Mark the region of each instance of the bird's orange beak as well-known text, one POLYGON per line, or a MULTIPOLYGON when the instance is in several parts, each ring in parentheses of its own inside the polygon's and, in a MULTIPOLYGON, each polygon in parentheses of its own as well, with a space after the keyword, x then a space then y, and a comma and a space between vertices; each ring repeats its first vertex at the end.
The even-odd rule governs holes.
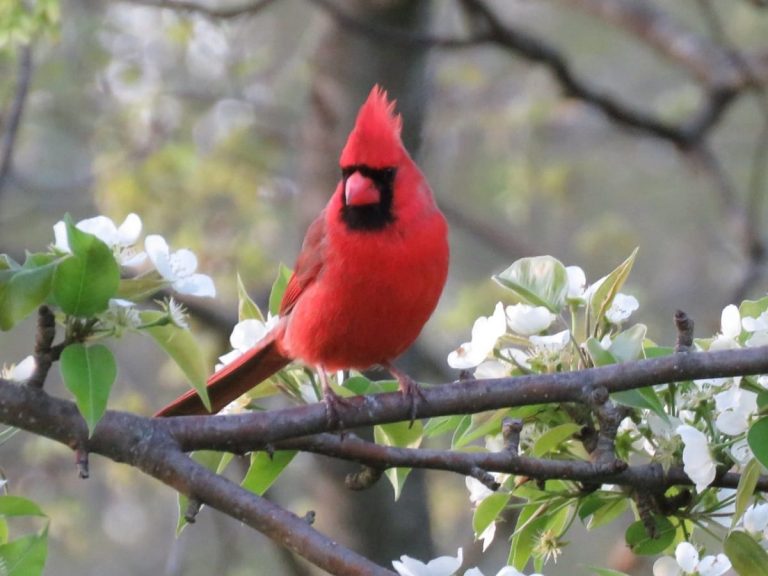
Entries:
POLYGON ((380 192, 373 181, 358 172, 354 172, 345 180, 345 201, 347 206, 357 206, 377 204, 381 201, 380 192))

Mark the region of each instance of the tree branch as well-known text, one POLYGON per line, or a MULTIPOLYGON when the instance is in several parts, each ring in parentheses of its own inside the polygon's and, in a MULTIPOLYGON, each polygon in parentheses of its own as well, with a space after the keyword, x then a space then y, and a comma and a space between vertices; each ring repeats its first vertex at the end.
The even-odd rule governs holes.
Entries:
MULTIPOLYGON (((665 472, 660 464, 649 464, 633 466, 617 465, 615 460, 608 462, 595 462, 568 460, 549 460, 512 454, 508 452, 485 453, 391 447, 365 441, 353 435, 318 434, 310 437, 287 440, 276 444, 275 449, 299 450, 351 461, 380 470, 396 467, 418 468, 447 471, 467 476, 474 476, 473 471, 478 469, 489 472, 501 472, 538 480, 559 479, 600 484, 607 483, 643 489, 653 492, 662 492, 674 485, 694 485, 680 466, 672 466, 665 472)), ((721 469, 711 486, 736 489, 741 475, 721 469)), ((768 491, 768 476, 763 475, 758 482, 757 490, 768 491)))
POLYGON ((239 17, 245 15, 254 15, 274 2, 276 0, 260 0, 236 6, 226 7, 215 7, 209 6, 188 0, 121 0, 121 1, 136 5, 159 8, 169 9, 198 14, 211 18, 222 19, 230 19, 239 17))
POLYGON ((32 50, 30 45, 26 45, 19 48, 17 81, 14 97, 7 117, 4 122, 5 126, 0 141, 0 195, 11 172, 14 152, 17 140, 18 133, 28 94, 32 73, 32 50))
POLYGON ((49 396, 40 389, 17 385, 0 379, 0 421, 55 440, 73 448, 86 447, 89 452, 100 454, 115 461, 129 464, 179 491, 248 525, 302 556, 314 564, 334 574, 351 576, 374 575, 384 576, 392 573, 316 531, 304 520, 267 500, 247 491, 224 477, 216 474, 193 460, 181 451, 162 420, 145 418, 126 413, 108 411, 89 439, 87 428, 74 403, 49 396))
MULTIPOLYGON (((706 38, 696 35, 678 23, 669 15, 647 0, 563 0, 567 3, 617 26, 630 33, 643 42, 654 48, 660 53, 689 71, 703 84, 715 89, 738 90, 752 83, 752 79, 739 66, 735 66, 731 55, 727 49, 706 38)), ((762 56, 758 55, 750 59, 757 67, 762 56)))
MULTIPOLYGON (((423 388, 425 401, 418 404, 416 416, 421 418, 455 414, 471 414, 495 409, 545 403, 586 402, 591 390, 603 386, 610 393, 672 382, 695 379, 768 373, 768 354, 765 347, 714 352, 682 354, 557 374, 536 374, 507 378, 463 381, 423 388)), ((260 449, 280 441, 330 431, 324 405, 321 403, 273 411, 235 415, 174 417, 162 421, 184 451, 208 449, 241 453, 260 449)), ((347 428, 410 420, 410 402, 398 392, 347 398, 338 408, 340 418, 347 428)))
MULTIPOLYGON (((0 422, 61 442, 82 454, 97 453, 119 462, 127 463, 183 493, 245 523, 317 565, 338 575, 392 574, 316 531, 306 521, 199 465, 183 452, 200 449, 241 452, 278 446, 300 446, 308 450, 351 459, 373 467, 400 465, 432 467, 475 476, 489 469, 540 478, 558 477, 578 481, 604 481, 660 490, 674 484, 691 484, 683 471, 676 467, 664 474, 659 466, 652 465, 627 468, 615 460, 589 462, 537 460, 515 454, 509 450, 495 454, 466 454, 441 451, 389 448, 323 435, 309 439, 301 437, 329 430, 325 406, 317 404, 262 413, 224 416, 193 416, 162 419, 148 418, 108 410, 89 438, 86 426, 74 403, 47 395, 42 389, 19 385, 0 379, 0 422)), ((544 403, 578 402, 589 403, 595 390, 613 392, 682 380, 768 373, 768 355, 763 347, 714 352, 682 354, 572 372, 452 383, 423 390, 425 401, 418 404, 419 417, 473 413, 498 408, 544 403)), ((411 402, 398 393, 353 397, 339 407, 341 419, 350 427, 409 420, 411 402)), ((716 486, 736 486, 739 475, 719 472, 716 486)), ((758 486, 768 488, 764 477, 758 486)))

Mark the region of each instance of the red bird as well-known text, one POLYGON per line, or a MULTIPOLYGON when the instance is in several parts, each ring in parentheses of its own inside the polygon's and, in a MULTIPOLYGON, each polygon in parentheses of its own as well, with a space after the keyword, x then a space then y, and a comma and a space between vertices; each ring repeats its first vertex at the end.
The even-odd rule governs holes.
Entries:
MULTIPOLYGON (((411 398, 413 411, 420 388, 390 363, 413 343, 436 306, 446 280, 449 256, 446 221, 436 204, 428 182, 401 143, 401 121, 385 91, 375 85, 360 111, 340 157, 342 178, 324 210, 309 227, 280 306, 280 320, 270 333, 248 352, 210 377, 207 386, 214 413, 297 358, 318 368, 330 419, 335 418, 335 404, 339 399, 327 384, 326 371, 384 366, 397 378, 400 390, 411 398)), ((155 415, 162 416, 205 414, 206 410, 195 391, 189 391, 155 415)))

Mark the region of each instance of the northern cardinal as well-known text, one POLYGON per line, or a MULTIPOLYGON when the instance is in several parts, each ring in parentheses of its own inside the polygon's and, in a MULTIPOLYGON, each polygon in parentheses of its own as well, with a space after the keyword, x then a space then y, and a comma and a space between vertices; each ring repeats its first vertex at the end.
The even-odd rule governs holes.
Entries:
MULTIPOLYGON (((398 380, 400 390, 411 397, 412 417, 420 390, 415 383, 390 363, 412 344, 435 308, 446 280, 449 255, 446 224, 425 178, 401 143, 401 119, 383 89, 375 85, 359 112, 340 158, 341 179, 328 203, 308 229, 280 307, 280 319, 275 328, 245 354, 210 377, 207 386, 214 413, 297 358, 318 368, 330 420, 339 399, 328 385, 326 371, 345 369, 364 369, 378 364, 387 368, 398 380)), ((158 412, 156 417, 207 413, 198 395, 191 390, 158 412)))

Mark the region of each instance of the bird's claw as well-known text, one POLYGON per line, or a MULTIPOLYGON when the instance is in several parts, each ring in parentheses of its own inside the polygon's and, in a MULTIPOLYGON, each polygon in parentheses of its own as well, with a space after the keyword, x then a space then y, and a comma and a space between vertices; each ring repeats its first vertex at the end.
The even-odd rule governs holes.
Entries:
POLYGON ((417 409, 420 402, 426 402, 426 398, 422 389, 412 378, 405 374, 398 374, 398 380, 399 388, 404 397, 408 398, 410 402, 410 408, 409 412, 410 418, 409 429, 413 426, 416 416, 417 409))
POLYGON ((344 423, 339 413, 339 407, 349 408, 352 404, 350 401, 335 393, 331 388, 325 389, 324 400, 326 408, 326 416, 328 425, 330 429, 340 429, 344 428, 344 423))

